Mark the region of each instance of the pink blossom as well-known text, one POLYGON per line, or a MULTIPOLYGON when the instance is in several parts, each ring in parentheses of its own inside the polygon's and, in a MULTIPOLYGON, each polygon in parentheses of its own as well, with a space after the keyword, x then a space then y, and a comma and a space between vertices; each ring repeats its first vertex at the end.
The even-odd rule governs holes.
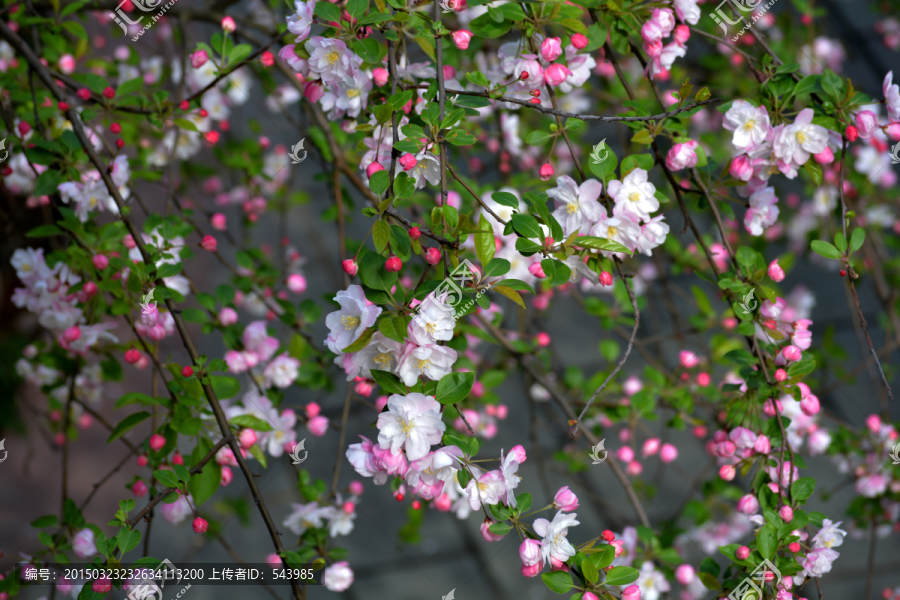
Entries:
POLYGON ((558 86, 564 82, 571 73, 568 67, 557 63, 554 63, 545 69, 543 73, 544 79, 547 84, 553 86, 558 86))
POLYGON ((759 503, 756 497, 752 494, 746 494, 740 498, 736 506, 738 512, 749 515, 756 514, 759 508, 759 503))
POLYGON ((469 42, 473 35, 470 31, 464 29, 462 30, 458 30, 452 33, 451 36, 453 42, 459 50, 465 50, 469 47, 469 42))
POLYGON ((666 164, 669 169, 673 171, 679 171, 685 168, 690 168, 696 166, 698 159, 696 152, 699 143, 693 140, 687 142, 676 144, 668 151, 666 158, 666 164))
POLYGON ((821 548, 810 551, 804 558, 799 561, 804 570, 797 575, 802 578, 808 575, 812 577, 819 577, 831 571, 832 563, 840 556, 837 551, 826 548, 821 548))
POLYGON ((191 65, 194 69, 198 69, 202 67, 207 62, 209 58, 207 52, 204 50, 198 50, 191 55, 191 65))
POLYGON ((568 486, 564 486, 557 491, 553 501, 553 506, 558 509, 569 512, 578 508, 579 504, 578 500, 575 494, 570 490, 568 486))
POLYGON ((557 37, 550 37, 544 39, 540 47, 540 54, 542 59, 548 62, 554 62, 562 53, 561 39, 557 37))
POLYGON ((855 115, 855 121, 859 137, 865 140, 871 139, 874 134, 878 129, 878 122, 877 115, 871 111, 866 110, 860 111, 855 115))
POLYGON ((482 537, 485 541, 490 542, 498 541, 503 539, 504 535, 499 535, 494 533, 489 530, 490 526, 496 522, 486 517, 480 527, 482 537))
POLYGON ((691 584, 694 580, 696 576, 694 568, 691 565, 683 564, 675 569, 675 577, 679 583, 686 586, 691 584))
POLYGON ((328 429, 329 423, 328 418, 322 415, 320 415, 310 419, 307 424, 308 430, 315 436, 319 437, 324 436, 328 429))
POLYGON ((380 87, 385 85, 389 79, 389 70, 379 67, 372 70, 373 80, 376 87, 380 87))
POLYGON ((775 259, 769 264, 768 269, 768 275, 773 281, 777 282, 781 282, 785 277, 785 273, 782 267, 778 263, 778 259, 775 259))
POLYGON ((678 451, 676 447, 671 444, 667 443, 663 444, 660 450, 660 460, 664 463, 670 463, 677 459, 678 455, 678 451))
POLYGON ((582 34, 577 33, 572 35, 571 39, 571 43, 576 49, 580 50, 586 48, 589 42, 588 38, 582 34))

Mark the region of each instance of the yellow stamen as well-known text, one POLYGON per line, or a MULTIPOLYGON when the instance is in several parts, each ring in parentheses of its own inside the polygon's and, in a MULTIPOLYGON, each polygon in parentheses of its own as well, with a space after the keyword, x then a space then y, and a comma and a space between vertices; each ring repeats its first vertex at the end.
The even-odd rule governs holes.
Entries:
POLYGON ((390 365, 392 361, 391 356, 387 353, 380 353, 373 358, 373 362, 379 366, 381 370, 386 370, 390 365))
POLYGON ((641 196, 639 192, 636 191, 631 193, 628 197, 629 200, 633 202, 638 202, 641 198, 641 196))
POLYGON ((806 142, 807 142, 808 138, 804 132, 802 131, 798 131, 795 136, 798 143, 802 144, 806 142))
POLYGON ((607 233, 609 239, 613 239, 617 236, 618 232, 617 228, 613 226, 609 226, 607 232, 607 233))
POLYGON ((578 205, 574 203, 569 203, 571 204, 567 204, 566 209, 568 214, 571 214, 576 213, 579 207, 578 205))
POLYGON ((408 435, 413 427, 414 424, 401 417, 399 420, 402 432, 406 435, 408 435))
POLYGON ((334 64, 339 58, 339 54, 336 52, 331 52, 326 55, 326 59, 328 60, 329 64, 334 64))
POLYGON ((355 316, 343 316, 341 321, 344 326, 346 330, 352 330, 358 327, 360 323, 360 318, 355 316))
POLYGON ((742 127, 743 130, 748 132, 755 127, 756 123, 756 119, 748 119, 742 127))
POLYGON ((430 366, 431 361, 429 357, 428 359, 419 359, 416 361, 416 365, 417 369, 422 370, 423 370, 429 366, 430 366))

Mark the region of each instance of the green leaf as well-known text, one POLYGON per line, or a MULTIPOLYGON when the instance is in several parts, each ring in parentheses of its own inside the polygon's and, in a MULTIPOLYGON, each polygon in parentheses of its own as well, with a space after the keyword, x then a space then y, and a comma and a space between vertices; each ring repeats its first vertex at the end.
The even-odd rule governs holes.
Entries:
MULTIPOLYGON (((387 170, 383 170, 375 173, 369 179, 369 185, 372 192, 380 197, 389 188, 389 176, 387 170)), ((388 119, 390 116, 390 109, 388 109, 388 119)))
POLYGON ((327 22, 340 22, 341 14, 340 9, 335 5, 325 2, 317 2, 315 6, 314 15, 327 22))
POLYGON ((640 572, 635 568, 624 566, 618 566, 612 568, 607 574, 605 585, 610 586, 620 586, 629 584, 637 580, 640 572))
POLYGON ((865 239, 865 231, 862 227, 858 227, 854 229, 851 235, 850 246, 850 253, 855 252, 861 248, 864 243, 865 239))
POLYGON ((532 146, 541 146, 547 143, 554 135, 542 130, 535 130, 528 134, 526 138, 526 143, 532 146))
MULTIPOLYGON (((203 467, 201 472, 193 475, 188 482, 188 489, 193 498, 196 507, 202 504, 213 495, 220 485, 221 479, 221 467, 214 461, 210 461, 203 467)), ((193 462, 198 462, 211 448, 208 442, 207 443, 198 445, 191 457, 193 462)))
POLYGON ((50 195, 56 192, 59 185, 62 181, 62 175, 61 171, 54 169, 49 169, 38 176, 35 182, 35 188, 32 194, 34 196, 50 195))
POLYGON ((407 388, 396 375, 385 371, 373 369, 371 371, 372 377, 381 388, 386 392, 392 394, 396 394, 407 395, 407 388))
POLYGON ((376 252, 380 254, 384 252, 390 240, 390 225, 385 221, 379 220, 374 225, 372 233, 373 242, 376 252))
POLYGON ((544 235, 537 221, 533 216, 518 213, 512 215, 511 219, 514 229, 520 234, 527 238, 539 238, 543 243, 544 235))
POLYGON ((548 258, 541 261, 541 266, 547 278, 548 283, 552 286, 557 286, 562 285, 568 282, 571 276, 571 269, 564 263, 555 259, 548 258))
POLYGON ((229 54, 228 61, 229 67, 232 67, 245 59, 252 54, 253 50, 252 46, 248 44, 239 44, 233 48, 229 54))
POLYGON ((504 522, 495 522, 489 526, 489 531, 496 535, 504 536, 511 530, 511 526, 504 522))
MULTIPOLYGON (((358 55, 366 62, 372 64, 378 64, 380 61, 381 51, 381 47, 377 40, 371 37, 357 42, 355 46, 355 49, 358 55)), ((317 3, 317 10, 320 3, 317 3)))
POLYGON ((400 343, 405 343, 408 324, 407 318, 402 315, 393 315, 379 321, 378 326, 378 330, 386 337, 400 343))
POLYGON ((251 429, 258 431, 272 431, 273 429, 270 423, 252 415, 248 414, 241 414, 233 417, 227 421, 231 424, 242 428, 251 429))
POLYGON ((389 237, 392 253, 406 263, 411 257, 411 241, 408 232, 405 228, 398 225, 391 225, 389 237))
POLYGON ((466 77, 469 81, 478 86, 490 88, 491 84, 485 75, 479 71, 475 71, 466 73, 466 77))
POLYGON ((357 19, 364 14, 368 6, 368 0, 348 0, 346 7, 347 11, 353 19, 357 19))
POLYGON ((130 404, 140 404, 148 406, 165 405, 169 402, 160 398, 154 398, 146 394, 138 392, 129 392, 120 397, 114 408, 117 409, 130 404))
POLYGON ((141 537, 140 531, 135 529, 129 530, 126 528, 122 528, 126 531, 122 531, 117 535, 118 545, 121 550, 121 554, 120 556, 135 548, 139 544, 141 537))
POLYGON ((478 258, 482 265, 488 265, 494 257, 496 247, 493 230, 490 224, 483 213, 479 216, 479 230, 487 233, 476 233, 474 236, 475 247, 478 258))
POLYGON ((168 488, 178 488, 179 484, 177 476, 170 470, 164 469, 156 469, 153 474, 155 479, 168 488))
POLYGON ((398 277, 398 272, 387 272, 384 267, 385 259, 378 254, 371 252, 366 252, 359 264, 358 276, 364 285, 377 290, 390 291, 392 287, 396 284, 398 277))
POLYGON ((436 400, 442 404, 452 404, 461 401, 467 397, 473 387, 475 380, 475 374, 471 372, 454 372, 445 376, 438 382, 435 395, 436 400))
POLYGON ((843 93, 843 80, 830 69, 826 69, 822 75, 821 82, 823 90, 835 99, 840 99, 843 93))
POLYGON ((804 165, 804 167, 808 173, 815 184, 817 186, 821 185, 823 173, 822 167, 814 161, 807 161, 804 165))
POLYGON ((801 503, 810 497, 811 497, 815 489, 815 480, 810 477, 803 477, 791 483, 791 498, 796 502, 801 503))
POLYGON ((491 199, 499 204, 519 210, 520 206, 520 201, 516 196, 508 192, 504 192, 495 192, 491 194, 491 199))
POLYGON ((65 235, 67 234, 54 224, 45 224, 32 229, 25 236, 31 238, 47 237, 55 235, 65 235))
POLYGON ((151 416, 151 413, 144 411, 143 411, 129 415, 116 425, 107 440, 107 444, 108 444, 123 436, 137 425, 151 416))
POLYGON ((210 376, 210 380, 212 385, 213 390, 219 399, 227 399, 236 396, 241 390, 241 386, 239 382, 236 378, 228 376, 210 376))
POLYGON ((494 285, 491 289, 511 300, 520 306, 524 309, 527 308, 520 294, 516 291, 509 287, 502 285, 494 285))
POLYGON ((381 12, 375 12, 377 13, 372 13, 358 20, 357 25, 360 26, 376 24, 389 20, 392 17, 389 14, 381 12))
POLYGON ((542 579, 550 590, 556 593, 564 593, 573 587, 571 576, 568 572, 562 571, 552 571, 554 572, 544 573, 541 574, 542 579))
POLYGON ((632 254, 631 250, 619 243, 609 239, 591 236, 579 236, 572 242, 572 246, 612 252, 618 252, 628 254, 632 254))
POLYGON ((590 560, 584 560, 581 565, 582 573, 586 580, 593 584, 598 582, 599 578, 599 574, 596 568, 590 560))
POLYGON ((57 525, 58 519, 56 515, 47 515, 40 517, 31 523, 31 526, 35 528, 42 528, 49 527, 57 525))
POLYGON ((831 259, 840 259, 841 254, 836 247, 829 243, 821 240, 813 240, 811 243, 812 250, 823 257, 831 259))
POLYGON ((760 529, 757 541, 758 549, 763 558, 770 560, 774 559, 778 547, 777 530, 773 524, 768 523, 760 529))
POLYGON ((343 353, 350 354, 356 352, 365 348, 376 331, 376 328, 368 328, 349 346, 343 349, 343 353))

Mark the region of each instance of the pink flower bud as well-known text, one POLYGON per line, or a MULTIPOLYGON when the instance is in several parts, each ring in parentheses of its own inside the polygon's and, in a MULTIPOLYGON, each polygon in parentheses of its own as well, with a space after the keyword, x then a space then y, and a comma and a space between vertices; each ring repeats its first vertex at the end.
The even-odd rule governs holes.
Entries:
POLYGON ((209 58, 207 52, 204 50, 199 50, 191 54, 191 65, 194 69, 198 69, 207 63, 209 58))
POLYGON ((706 387, 710 385, 711 381, 711 377, 708 373, 704 372, 700 372, 697 376, 697 384, 701 387, 706 387))
POLYGON ((220 485, 225 486, 229 485, 233 479, 233 474, 231 470, 228 466, 221 466, 221 474, 220 485))
POLYGON ((544 39, 540 47, 540 54, 543 59, 548 62, 552 62, 562 54, 561 40, 557 37, 550 37, 544 39))
POLYGON ((60 70, 63 74, 71 74, 75 69, 76 62, 74 57, 70 54, 65 54, 59 59, 58 63, 60 70))
POLYGON ((201 533, 206 532, 208 528, 208 524, 206 520, 201 517, 196 517, 193 521, 192 526, 195 533, 201 533))
POLYGON ((242 429, 238 436, 238 441, 242 448, 248 449, 254 445, 257 441, 258 437, 255 431, 251 429, 242 429))
POLYGON ((307 288, 307 283, 305 279, 302 275, 298 274, 291 274, 287 280, 287 286, 290 291, 296 293, 303 293, 307 288))
POLYGON ((768 275, 773 281, 777 282, 781 282, 785 277, 785 272, 782 267, 778 263, 778 259, 775 259, 769 264, 768 269, 768 275))
POLYGON ((784 410, 780 400, 770 398, 765 401, 764 406, 764 414, 770 417, 774 417, 776 413, 780 413, 784 410))
POLYGON ((801 545, 797 542, 792 542, 792 543, 788 545, 788 550, 793 553, 798 553, 801 549, 801 545))
POLYGON ((750 549, 746 546, 740 546, 735 552, 735 556, 740 560, 745 560, 749 557, 750 553, 750 549))
POLYGON ((146 455, 140 455, 137 460, 137 464, 139 467, 143 467, 147 465, 148 463, 148 459, 146 455))
POLYGON ((428 263, 432 265, 436 265, 440 262, 442 257, 441 252, 438 248, 434 247, 429 247, 425 252, 425 258, 428 263))
POLYGON ((686 586, 691 584, 694 580, 696 576, 695 570, 691 565, 683 564, 676 568, 675 575, 677 581, 681 584, 686 586))
POLYGON ((694 139, 686 142, 675 144, 668 152, 666 156, 666 164, 669 169, 673 171, 678 171, 696 166, 699 159, 697 155, 696 150, 699 144, 694 139))
POLYGON ((225 326, 229 326, 237 322, 238 316, 235 310, 231 308, 227 307, 221 310, 218 317, 221 324, 225 326))
POLYGON ((749 181, 753 176, 753 163, 746 154, 742 154, 739 156, 735 156, 731 161, 731 165, 728 169, 728 173, 733 177, 742 181, 749 181))
POLYGON ((219 231, 225 231, 227 224, 227 220, 226 216, 222 213, 215 213, 211 218, 211 224, 213 228, 219 231))
POLYGON ((109 593, 112 587, 111 580, 108 578, 102 577, 93 581, 92 586, 92 591, 97 593, 104 594, 109 593))
POLYGON ((554 172, 553 167, 550 163, 544 163, 538 172, 538 174, 543 181, 547 181, 552 177, 554 172))
POLYGON ((733 456, 736 450, 736 445, 729 440, 715 444, 715 451, 718 456, 723 457, 729 457, 733 456))
POLYGON ((470 40, 473 36, 472 32, 462 29, 463 30, 458 30, 452 33, 451 37, 455 46, 460 50, 465 50, 468 48, 470 40))
POLYGON ((784 505, 779 510, 779 516, 786 522, 790 522, 793 518, 793 512, 791 507, 784 505))
POLYGON ((801 410, 806 416, 815 416, 820 410, 820 403, 818 398, 815 395, 811 394, 801 400, 800 404, 801 410))
POLYGON ((681 24, 676 26, 674 32, 674 39, 678 46, 684 46, 690 37, 690 30, 688 26, 681 24))
POLYGON ((152 450, 156 452, 160 451, 164 447, 166 443, 166 438, 159 434, 154 434, 149 441, 149 445, 152 450))
POLYGON ((321 410, 320 406, 317 402, 312 402, 305 406, 304 410, 307 418, 312 418, 320 414, 321 410))
POLYGON ((381 164, 377 162, 372 162, 366 169, 367 177, 371 178, 374 174, 380 171, 384 171, 385 169, 381 164))
POLYGON ((217 240, 213 236, 209 235, 205 235, 202 239, 201 243, 201 247, 205 250, 211 252, 215 252, 217 249, 217 240))
POLYGON ((617 450, 616 455, 618 459, 625 463, 629 463, 634 460, 635 455, 633 450, 628 446, 622 446, 617 450))
POLYGON ((599 276, 599 282, 602 286, 606 287, 611 286, 613 282, 611 273, 607 271, 602 271, 599 276))
POLYGON ((324 436, 328 429, 329 422, 327 417, 320 415, 318 415, 309 420, 307 427, 312 434, 318 437, 324 436))
POLYGON ((732 465, 723 465, 719 470, 719 476, 722 480, 727 481, 731 481, 735 478, 736 474, 736 468, 732 465))
POLYGON ((687 368, 691 368, 695 367, 699 363, 699 359, 695 353, 691 351, 687 350, 681 350, 679 353, 679 360, 682 367, 687 368))
POLYGON ((376 87, 380 87, 385 85, 389 79, 389 70, 379 67, 372 70, 373 80, 376 87))
POLYGON ((870 139, 878 128, 878 122, 877 115, 871 111, 866 110, 858 112, 855 116, 855 121, 859 138, 866 140, 870 139))
POLYGON ((537 262, 531 264, 528 268, 529 273, 530 273, 535 277, 539 279, 544 279, 546 276, 542 268, 541 263, 537 262))
POLYGON ((739 499, 736 506, 737 511, 744 514, 749 515, 755 514, 759 508, 759 503, 756 497, 752 494, 746 494, 739 499))
POLYGON ((848 125, 845 131, 845 135, 850 142, 855 142, 859 136, 858 131, 856 127, 852 125, 848 125))
POLYGON ((552 86, 557 86, 563 83, 571 75, 571 71, 566 66, 556 63, 554 63, 545 69, 543 74, 544 76, 545 83, 552 86))
POLYGON ((867 417, 866 421, 866 425, 869 430, 874 434, 880 434, 882 422, 879 416, 874 414, 867 417))
POLYGON ((542 563, 541 544, 538 540, 527 538, 519 545, 519 556, 524 566, 529 567, 536 565, 540 566, 542 563))
POLYGON ((490 542, 498 541, 503 539, 504 535, 499 535, 492 532, 489 529, 490 526, 496 522, 488 518, 485 518, 480 528, 481 533, 482 537, 485 541, 490 542))
MULTIPOLYGON (((598 596, 591 592, 584 592, 581 597, 581 600, 599 600, 598 596)), ((577 34, 575 35, 579 35, 581 34, 577 34)))
POLYGON ((589 41, 587 37, 580 33, 572 34, 571 43, 575 48, 579 50, 583 49, 588 46, 589 41))
POLYGON ((358 271, 358 265, 355 259, 347 259, 341 262, 342 268, 347 275, 354 276, 358 271))
POLYGON ((235 31, 236 27, 234 19, 229 16, 225 16, 221 21, 221 26, 224 32, 229 33, 235 31))
POLYGON ((890 124, 886 127, 885 132, 887 136, 890 140, 895 142, 900 141, 900 122, 896 122, 890 124))
POLYGON ((659 438, 648 438, 644 443, 642 449, 642 456, 645 458, 657 454, 661 446, 661 442, 659 438))
POLYGON ((667 444, 663 444, 660 450, 660 460, 664 463, 670 463, 677 459, 678 455, 678 450, 674 445, 666 443, 667 444))
POLYGON ((754 449, 757 453, 764 454, 768 454, 771 450, 771 442, 769 437, 764 435, 760 435, 754 443, 754 449))
POLYGON ((31 131, 31 127, 29 123, 25 121, 20 121, 17 127, 20 135, 24 137, 26 135, 31 131))
POLYGON ((101 254, 96 254, 91 258, 91 262, 95 264, 93 265, 102 271, 104 269, 109 266, 109 259, 105 255, 101 254))
POLYGON ((802 351, 797 347, 793 345, 788 345, 783 349, 781 353, 785 360, 791 362, 795 362, 801 360, 802 356, 802 351))
POLYGON ((324 95, 324 90, 322 84, 318 81, 309 81, 304 86, 303 94, 306 99, 313 103, 318 102, 324 95))
POLYGON ((407 153, 400 157, 399 162, 404 171, 409 171, 413 169, 417 165, 417 161, 414 155, 407 153))
POLYGON ((131 490, 134 496, 138 497, 142 497, 146 495, 148 491, 146 484, 141 480, 137 480, 132 486, 131 490))
POLYGON ((402 268, 402 262, 399 257, 391 256, 386 260, 385 265, 385 269, 389 272, 399 272, 402 268))
POLYGON ((564 486, 559 489, 554 497, 553 504, 557 509, 569 512, 578 508, 579 504, 578 499, 574 493, 570 490, 568 486, 564 486))
POLYGON ((641 38, 646 43, 657 42, 662 40, 663 36, 663 31, 661 25, 656 21, 651 19, 643 24, 641 31, 641 38))
POLYGON ((831 164, 834 160, 834 155, 830 148, 826 147, 822 152, 813 155, 815 160, 817 164, 824 165, 831 164))
POLYGON ((622 591, 621 600, 641 600, 641 591, 639 586, 631 584, 622 591))
POLYGON ((78 340, 81 336, 81 330, 79 326, 75 325, 66 329, 63 333, 62 338, 67 342, 73 342, 78 340))

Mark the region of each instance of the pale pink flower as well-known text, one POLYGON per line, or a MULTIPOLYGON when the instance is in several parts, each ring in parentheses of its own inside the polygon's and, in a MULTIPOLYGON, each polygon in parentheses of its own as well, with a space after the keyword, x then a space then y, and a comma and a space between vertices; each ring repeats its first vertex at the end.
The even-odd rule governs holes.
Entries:
POLYGON ((405 396, 394 394, 388 398, 388 411, 380 413, 377 421, 379 445, 383 448, 389 448, 394 452, 404 448, 409 459, 414 461, 427 455, 431 445, 439 443, 446 427, 440 417, 440 405, 433 397, 414 392, 405 396))

